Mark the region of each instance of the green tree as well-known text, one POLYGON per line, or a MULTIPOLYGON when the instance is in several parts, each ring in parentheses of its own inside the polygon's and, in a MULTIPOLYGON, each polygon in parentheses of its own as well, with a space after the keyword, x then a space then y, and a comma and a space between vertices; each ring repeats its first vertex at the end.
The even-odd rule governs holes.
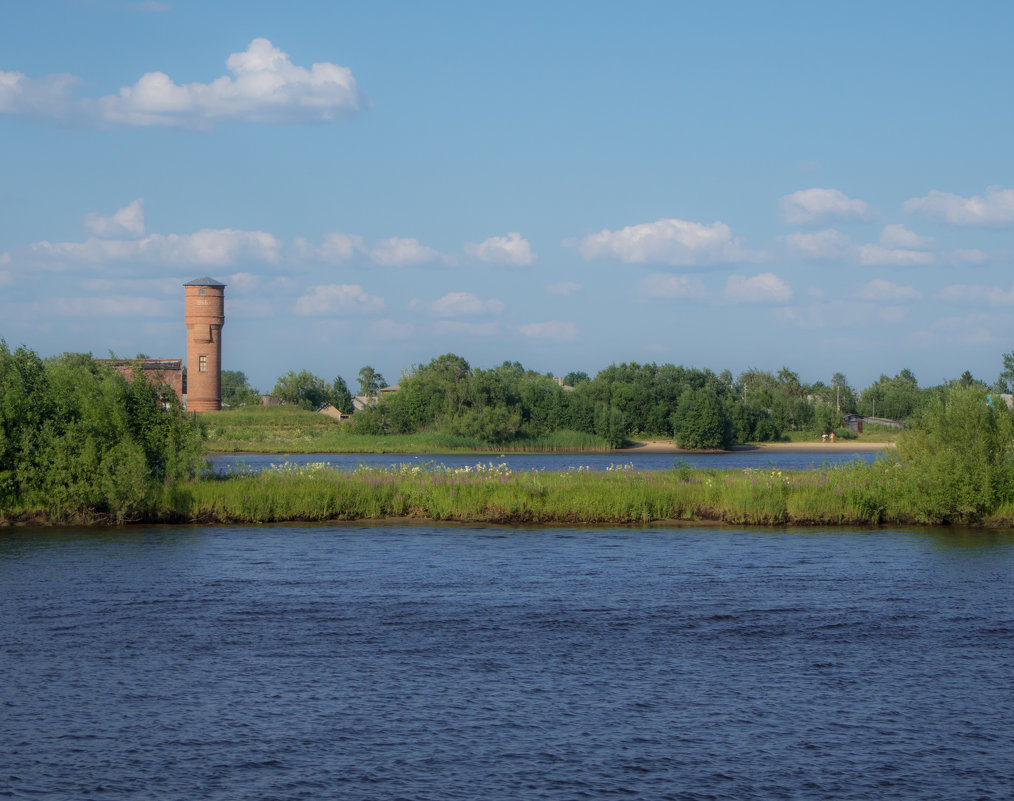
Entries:
POLYGON ((352 395, 345 381, 341 376, 337 376, 334 380, 330 389, 329 402, 337 409, 344 414, 352 414, 354 410, 352 395))
POLYGON ((566 374, 564 378, 564 384, 571 387, 575 387, 582 383, 590 380, 590 379, 587 373, 582 371, 574 371, 566 374))
POLYGON ((725 408, 712 387, 702 387, 698 389, 687 389, 681 396, 673 416, 673 428, 676 441, 680 447, 695 449, 714 448, 727 448, 732 444, 731 427, 725 408))
POLYGON ((361 368, 358 375, 359 390, 359 394, 366 397, 376 397, 380 389, 387 387, 388 385, 381 374, 374 370, 375 369, 368 365, 361 368))
POLYGON ((285 403, 298 406, 304 409, 312 411, 318 410, 331 401, 331 389, 324 380, 306 370, 301 370, 298 374, 291 370, 277 379, 272 395, 285 403))
POLYGON ((260 403, 260 394, 249 385, 246 375, 241 371, 231 371, 223 370, 221 374, 221 392, 223 406, 238 407, 248 405, 256 405, 260 403))

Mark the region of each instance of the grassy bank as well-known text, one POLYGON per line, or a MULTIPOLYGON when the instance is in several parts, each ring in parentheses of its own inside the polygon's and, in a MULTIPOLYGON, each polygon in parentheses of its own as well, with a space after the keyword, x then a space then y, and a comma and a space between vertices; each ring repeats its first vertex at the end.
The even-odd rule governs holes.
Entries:
MULTIPOLYGON (((606 471, 516 472, 491 464, 459 469, 427 469, 409 465, 396 470, 362 469, 348 475, 320 465, 287 465, 275 471, 210 478, 163 489, 145 508, 136 510, 135 519, 145 522, 253 524, 298 521, 345 521, 402 518, 483 523, 627 525, 669 521, 714 522, 742 525, 856 525, 953 524, 1014 527, 1014 506, 1002 504, 988 510, 948 508, 935 503, 904 468, 884 462, 804 471, 758 470, 704 470, 636 471, 626 466, 606 471)), ((12 510, 5 522, 106 522, 83 511, 62 509, 12 510)))
POLYGON ((402 435, 362 435, 349 433, 344 425, 325 415, 287 406, 283 407, 255 407, 197 415, 205 431, 204 443, 207 450, 220 452, 301 453, 442 453, 465 452, 492 454, 507 452, 598 452, 610 450, 606 441, 592 435, 569 431, 562 431, 534 439, 517 442, 507 447, 465 437, 448 434, 427 432, 402 435))

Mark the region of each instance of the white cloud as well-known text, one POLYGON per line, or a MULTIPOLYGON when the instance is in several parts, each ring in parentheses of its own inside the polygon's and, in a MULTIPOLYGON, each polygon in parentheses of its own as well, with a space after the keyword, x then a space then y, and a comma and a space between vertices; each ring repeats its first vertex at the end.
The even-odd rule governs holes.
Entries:
POLYGON ((467 254, 484 262, 526 266, 532 264, 535 259, 530 243, 517 232, 509 232, 508 237, 492 237, 479 244, 467 243, 464 248, 467 254))
POLYGON ((72 111, 72 97, 76 89, 81 83, 80 79, 66 74, 53 75, 40 79, 31 79, 22 73, 0 71, 0 113, 26 117, 32 119, 47 119, 62 120, 70 116, 72 111))
POLYGON ((723 296, 726 301, 734 303, 762 302, 788 303, 794 295, 791 288, 783 279, 769 272, 750 277, 733 275, 728 278, 723 296))
POLYGON ((546 291, 550 294, 568 296, 582 290, 582 285, 575 282, 561 282, 546 286, 546 291))
POLYGON ((752 252, 745 248, 740 238, 734 238, 728 225, 718 222, 708 225, 676 219, 661 219, 655 222, 629 226, 617 231, 603 230, 579 240, 569 239, 562 242, 566 246, 576 248, 583 258, 590 260, 598 258, 615 258, 628 263, 658 263, 674 265, 692 265, 759 260, 764 254, 752 252))
POLYGON ((839 330, 859 326, 868 326, 876 322, 897 323, 904 319, 905 311, 897 307, 889 307, 867 302, 845 299, 829 301, 818 301, 806 306, 788 306, 775 309, 774 314, 785 321, 807 330, 826 328, 832 328, 839 330))
POLYGON ((409 308, 421 308, 432 314, 443 317, 454 317, 458 316, 497 313, 503 309, 503 305, 499 300, 493 299, 483 301, 473 294, 465 292, 451 292, 431 303, 427 303, 417 299, 409 303, 409 308))
POLYGON ((1014 285, 1009 292, 1000 287, 977 285, 951 285, 941 290, 939 295, 941 299, 953 302, 964 302, 985 303, 994 306, 1014 305, 1014 285))
POLYGON ((434 328, 435 333, 446 335, 448 334, 458 336, 481 336, 486 337, 491 336, 495 336, 500 332, 497 324, 493 322, 481 323, 468 323, 459 321, 443 320, 435 323, 434 328))
POLYGON ((576 339, 578 332, 576 326, 572 323, 556 320, 524 325, 518 329, 521 334, 530 338, 566 341, 576 339))
POLYGON ((934 258, 932 254, 927 252, 898 248, 886 248, 877 244, 866 244, 859 248, 860 263, 866 265, 907 266, 925 265, 933 262, 934 258))
POLYGON ((5 265, 11 263, 12 259, 10 252, 0 253, 0 265, 5 265))
POLYGON ((179 265, 226 266, 241 260, 253 260, 273 263, 279 260, 280 242, 270 234, 260 231, 245 231, 229 229, 205 229, 192 234, 153 234, 138 240, 124 240, 91 238, 81 243, 68 242, 53 243, 44 240, 28 247, 29 256, 44 262, 54 262, 58 266, 77 263, 101 263, 130 261, 179 265))
POLYGON ((123 87, 115 94, 95 99, 74 100, 73 93, 81 82, 72 76, 58 75, 35 81, 20 73, 0 72, 0 113, 58 120, 139 126, 167 126, 206 128, 216 121, 241 121, 270 123, 327 122, 344 113, 357 111, 366 104, 349 69, 332 63, 314 63, 310 69, 293 65, 288 55, 262 37, 252 41, 245 52, 231 54, 225 63, 232 76, 222 76, 209 83, 177 84, 163 72, 148 72, 132 85, 123 87))
POLYGON ((923 294, 911 286, 902 286, 880 279, 874 279, 856 291, 856 297, 863 300, 878 302, 894 302, 915 301, 923 299, 923 294))
POLYGON ((812 188, 798 191, 782 197, 780 203, 783 220, 790 224, 815 224, 832 220, 851 221, 865 221, 872 218, 872 214, 867 204, 862 200, 850 198, 837 189, 812 188))
POLYGON ((849 237, 834 229, 828 229, 812 234, 795 233, 780 238, 790 253, 810 260, 829 261, 843 261, 851 258, 855 251, 855 246, 849 237))
POLYGON ((306 315, 360 313, 368 313, 380 310, 386 305, 382 297, 367 294, 360 285, 335 285, 320 285, 312 287, 309 293, 300 297, 296 300, 294 308, 297 314, 306 315))
POLYGON ((886 248, 897 248, 916 249, 928 247, 933 242, 932 238, 919 235, 911 231, 901 224, 890 224, 884 226, 879 239, 879 243, 886 248))
POLYGON ((229 276, 227 283, 230 289, 241 293, 250 292, 258 287, 261 279, 259 277, 247 272, 237 272, 229 276))
POLYGON ((439 256, 438 251, 420 244, 416 238, 406 238, 392 237, 381 241, 369 252, 370 259, 376 264, 384 266, 400 266, 435 261, 439 256))
POLYGON ((960 249, 949 252, 945 257, 948 262, 954 264, 980 264, 986 262, 989 258, 988 254, 978 249, 960 249))
POLYGON ((127 238, 142 238, 145 234, 145 216, 143 199, 139 198, 128 205, 118 210, 112 216, 103 216, 96 213, 90 213, 84 217, 84 225, 91 233, 100 238, 106 239, 127 238))
POLYGON ((1005 227, 1014 225, 1014 190, 993 186, 988 188, 983 196, 974 196, 966 198, 950 193, 932 190, 925 197, 910 199, 903 204, 903 210, 908 213, 914 213, 959 226, 986 227, 992 226, 1005 227))
MULTIPOLYGON (((931 264, 935 257, 929 252, 896 247, 887 247, 882 244, 871 243, 858 246, 846 235, 835 229, 827 229, 812 234, 796 233, 779 238, 790 254, 814 261, 857 262, 866 265, 910 266, 931 264)), ((888 226, 887 241, 902 239, 913 241, 914 234, 906 231, 900 226, 888 226)))
POLYGON ((293 247, 297 256, 303 259, 316 260, 331 264, 339 264, 351 260, 358 254, 366 252, 364 241, 361 236, 337 232, 326 234, 319 247, 312 246, 305 238, 296 238, 293 242, 293 247))
POLYGON ((698 277, 682 275, 673 275, 665 273, 654 273, 643 278, 638 285, 637 293, 642 299, 661 298, 676 298, 703 299, 707 294, 703 283, 698 277))

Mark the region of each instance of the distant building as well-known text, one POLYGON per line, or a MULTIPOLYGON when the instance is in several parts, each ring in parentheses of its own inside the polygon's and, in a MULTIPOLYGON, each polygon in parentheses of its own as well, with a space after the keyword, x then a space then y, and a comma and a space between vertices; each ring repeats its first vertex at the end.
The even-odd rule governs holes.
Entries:
POLYGON ((185 322, 187 330, 187 392, 186 405, 189 412, 221 411, 221 331, 224 324, 224 290, 226 285, 206 276, 185 283, 185 322))
POLYGON ((157 386, 164 385, 171 389, 181 402, 183 397, 183 364, 182 359, 156 359, 140 358, 138 359, 98 359, 97 361, 107 365, 117 372, 123 375, 129 381, 137 371, 150 383, 157 386))

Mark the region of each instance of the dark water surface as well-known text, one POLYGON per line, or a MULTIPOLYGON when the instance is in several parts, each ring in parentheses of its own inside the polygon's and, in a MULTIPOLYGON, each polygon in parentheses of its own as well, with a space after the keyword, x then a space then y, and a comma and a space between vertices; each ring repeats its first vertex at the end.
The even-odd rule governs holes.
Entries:
POLYGON ((443 465, 449 467, 470 467, 479 464, 506 464, 512 471, 559 471, 584 469, 605 470, 613 466, 631 465, 638 470, 668 470, 678 462, 697 468, 732 469, 773 467, 798 470, 857 461, 872 463, 881 453, 868 451, 818 451, 798 452, 757 450, 707 453, 607 453, 547 454, 542 453, 490 455, 462 454, 439 455, 399 454, 228 454, 215 456, 211 460, 213 471, 224 474, 240 468, 258 472, 288 462, 296 464, 325 463, 337 469, 350 472, 362 465, 374 467, 389 467, 403 464, 416 465, 443 465))
POLYGON ((0 797, 44 799, 837 799, 1010 799, 1014 791, 1014 533, 886 531, 863 532, 703 529, 529 530, 428 527, 284 527, 251 528, 136 528, 106 531, 0 530, 0 797))

